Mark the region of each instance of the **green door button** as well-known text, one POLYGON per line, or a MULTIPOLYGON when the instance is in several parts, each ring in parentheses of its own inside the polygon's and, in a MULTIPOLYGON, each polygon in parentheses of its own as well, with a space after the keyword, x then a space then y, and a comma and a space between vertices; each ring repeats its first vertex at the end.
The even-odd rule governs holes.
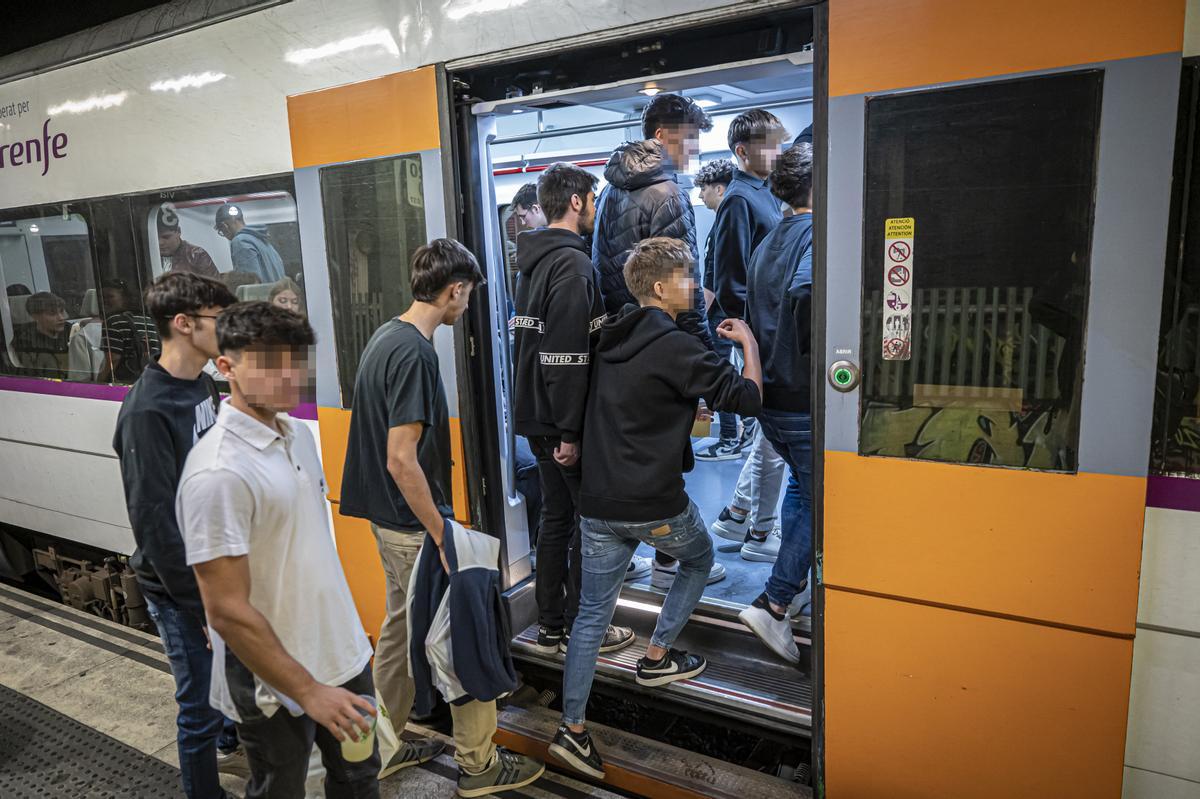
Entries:
POLYGON ((855 389, 859 383, 860 373, 856 364, 846 360, 839 360, 830 365, 828 373, 830 383, 834 389, 840 392, 849 392, 855 389))

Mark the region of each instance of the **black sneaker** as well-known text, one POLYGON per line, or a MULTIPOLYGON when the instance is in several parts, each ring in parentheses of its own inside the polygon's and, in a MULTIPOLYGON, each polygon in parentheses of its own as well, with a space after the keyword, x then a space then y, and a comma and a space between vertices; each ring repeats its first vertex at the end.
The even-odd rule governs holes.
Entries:
POLYGON ((742 444, 738 438, 721 438, 706 446, 700 447, 694 450, 695 459, 701 461, 721 461, 737 459, 741 457, 743 448, 742 444))
POLYGON ((378 776, 381 780, 394 773, 409 767, 420 765, 439 756, 446 747, 442 742, 432 738, 422 738, 402 741, 399 750, 392 755, 388 762, 382 765, 378 776))
POLYGON ((540 625, 537 640, 535 648, 539 653, 548 655, 557 653, 561 648, 565 651, 566 638, 563 628, 554 628, 540 625))
POLYGON ((596 779, 603 779, 605 775, 602 760, 595 745, 587 731, 575 734, 565 725, 560 725, 553 741, 549 746, 549 751, 554 757, 578 771, 596 779))
POLYGON ((705 670, 707 663, 703 657, 672 648, 660 661, 651 661, 644 657, 637 661, 636 682, 640 685, 650 687, 662 686, 672 682, 695 677, 705 670))
MULTIPOLYGON (((600 649, 601 653, 613 652, 628 647, 636 641, 636 635, 630 628, 613 625, 609 625, 602 640, 600 649)), ((566 654, 569 647, 570 633, 564 631, 559 648, 560 653, 566 654)))

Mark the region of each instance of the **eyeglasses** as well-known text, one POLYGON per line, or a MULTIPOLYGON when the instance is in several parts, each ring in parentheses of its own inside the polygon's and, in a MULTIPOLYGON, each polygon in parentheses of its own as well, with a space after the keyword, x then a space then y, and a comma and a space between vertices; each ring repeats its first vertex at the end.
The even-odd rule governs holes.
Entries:
POLYGON ((188 313, 187 316, 194 318, 198 318, 217 319, 219 315, 212 315, 200 314, 188 313))

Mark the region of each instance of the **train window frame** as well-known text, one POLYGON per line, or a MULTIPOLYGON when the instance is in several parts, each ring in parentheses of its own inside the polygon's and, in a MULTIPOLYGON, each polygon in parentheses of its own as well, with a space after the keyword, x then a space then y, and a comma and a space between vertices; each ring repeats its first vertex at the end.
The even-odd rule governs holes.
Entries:
MULTIPOLYGON (((860 337, 863 381, 859 394, 858 455, 897 458, 1075 474, 1079 466, 1079 439, 1104 80, 1103 69, 1082 69, 868 97, 864 109, 860 337), (947 265, 955 253, 948 247, 933 257, 934 269, 930 270, 929 220, 935 220, 935 236, 946 233, 946 223, 935 213, 913 213, 979 189, 989 192, 1023 190, 1036 202, 1004 205, 1014 220, 1042 209, 1061 208, 1061 226, 1043 225, 1040 256, 1045 261, 1070 251, 1060 270, 1040 271, 1012 259, 1009 270, 1037 272, 1034 288, 1004 288, 977 279, 995 272, 986 266, 989 257, 1003 264, 1002 246, 990 251, 981 236, 970 267, 947 265), (1016 163, 1022 146, 1055 146, 1071 157, 1055 167, 1076 181, 1059 184, 1035 177, 1032 158, 1026 184, 972 186, 952 180, 987 158, 999 165, 1016 163), (916 219, 908 238, 911 271, 899 274, 910 296, 899 358, 884 355, 884 333, 897 314, 884 309, 884 244, 904 236, 902 221, 916 219), (966 150, 958 168, 941 158, 942 184, 917 162, 907 163, 922 148, 910 126, 897 124, 894 119, 922 106, 938 116, 924 120, 928 130, 953 133, 966 150), (1006 113, 1026 130, 1003 141, 1002 125, 989 141, 979 134, 981 118, 995 124, 1006 113), (921 289, 922 275, 969 277, 965 285, 921 289), (1069 132, 1052 123, 1065 103, 1073 103, 1075 128, 1069 132), (940 374, 937 386, 917 379, 917 373, 933 374, 935 364, 940 374), (879 111, 893 102, 890 127, 879 111), (1033 371, 1026 373, 1026 347, 1032 348, 1033 371), (976 112, 967 120, 964 105, 974 103, 976 112), (962 330, 951 336, 955 313, 962 330), (947 364, 955 363, 953 379, 947 380, 947 364), (952 130, 975 127, 976 136, 952 130), (1059 102, 1038 104, 1052 94, 1059 102), (881 152, 889 144, 901 154, 881 152), (963 365, 971 361, 970 383, 963 365), (880 390, 894 387, 895 398, 880 390), (873 124, 883 133, 872 138, 873 124), (922 348, 922 338, 934 343, 922 348)), ((980 213, 977 220, 991 219, 993 241, 1004 222, 980 213)))
MULTIPOLYGON (((424 166, 419 151, 319 167, 318 172, 326 261, 328 265, 329 295, 339 390, 343 409, 352 407, 354 385, 363 351, 376 330, 387 320, 403 312, 413 302, 410 280, 411 260, 417 249, 427 243, 429 218, 425 203, 424 166), (349 243, 350 216, 345 213, 345 195, 339 198, 337 219, 333 215, 333 191, 344 191, 355 179, 362 185, 375 185, 382 165, 399 165, 403 168, 393 172, 397 182, 392 193, 394 216, 386 217, 379 210, 372 218, 359 217, 353 243, 349 243), (361 279, 350 274, 354 254, 365 260, 365 274, 361 279), (364 234, 374 235, 375 239, 371 252, 358 248, 357 239, 364 234), (394 232, 396 245, 394 254, 383 252, 386 232, 394 232), (367 288, 356 295, 365 299, 356 301, 352 287, 356 283, 367 288), (410 216, 398 213, 406 207, 420 210, 410 216), (393 280, 385 273, 388 268, 396 270, 393 280), (378 295, 378 314, 373 310, 378 295)), ((375 208, 379 208, 380 197, 376 193, 375 208)))

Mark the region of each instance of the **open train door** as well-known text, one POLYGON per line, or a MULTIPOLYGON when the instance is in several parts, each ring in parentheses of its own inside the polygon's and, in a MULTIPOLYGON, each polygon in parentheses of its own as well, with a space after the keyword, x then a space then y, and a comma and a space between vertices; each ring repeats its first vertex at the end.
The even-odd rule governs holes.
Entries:
POLYGON ((827 135, 816 140, 828 166, 817 195, 825 227, 818 239, 817 297, 824 293, 822 328, 823 454, 818 456, 817 611, 823 788, 831 799, 1120 796, 1150 434, 1182 28, 1182 4, 1017 3, 980 13, 978 5, 938 2, 829 4, 827 135))

